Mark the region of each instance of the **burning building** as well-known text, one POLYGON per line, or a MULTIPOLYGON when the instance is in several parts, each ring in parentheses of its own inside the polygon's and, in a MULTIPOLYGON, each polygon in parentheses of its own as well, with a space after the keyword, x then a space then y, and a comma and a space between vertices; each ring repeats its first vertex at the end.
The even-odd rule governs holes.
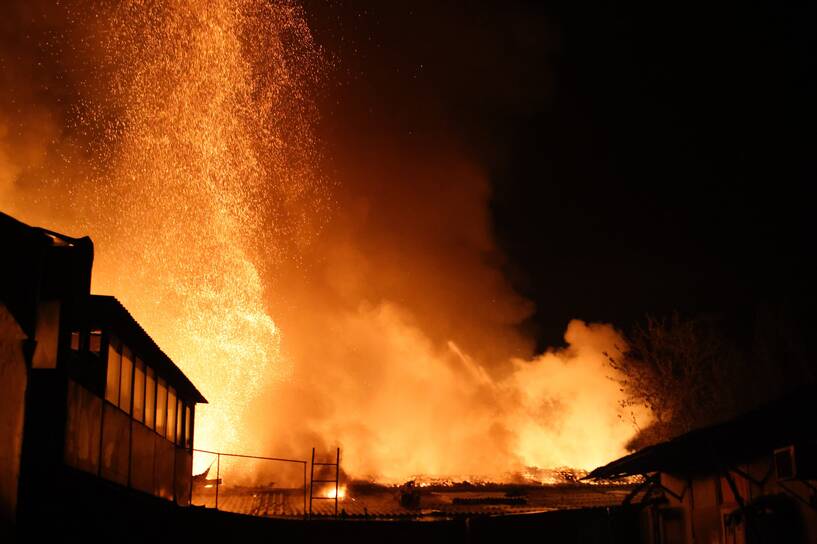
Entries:
POLYGON ((196 404, 207 400, 114 297, 90 295, 93 245, 89 238, 76 239, 24 224, 0 213, 4 260, 0 282, 0 319, 2 348, 0 362, 3 390, 0 419, 3 436, 0 456, 0 514, 6 530, 18 524, 33 528, 47 520, 83 524, 91 511, 95 517, 112 512, 159 510, 189 505, 192 485, 192 450, 196 404))

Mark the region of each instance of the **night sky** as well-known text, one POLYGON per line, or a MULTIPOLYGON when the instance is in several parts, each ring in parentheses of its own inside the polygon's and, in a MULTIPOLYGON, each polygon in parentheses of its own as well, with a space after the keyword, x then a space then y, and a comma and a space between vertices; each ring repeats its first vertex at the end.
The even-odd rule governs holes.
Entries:
POLYGON ((817 8, 784 8, 772 2, 715 6, 711 3, 646 3, 642 5, 602 2, 492 3, 428 2, 315 2, 304 5, 317 40, 334 61, 322 108, 324 133, 353 122, 363 134, 388 133, 410 148, 431 148, 453 140, 485 168, 490 180, 493 225, 505 269, 517 290, 537 305, 525 326, 541 347, 560 343, 566 321, 574 317, 626 327, 648 314, 663 315, 675 310, 691 315, 745 316, 765 305, 788 308, 797 315, 810 315, 812 269, 807 263, 813 248, 809 186, 817 172, 815 154, 816 38, 817 8))

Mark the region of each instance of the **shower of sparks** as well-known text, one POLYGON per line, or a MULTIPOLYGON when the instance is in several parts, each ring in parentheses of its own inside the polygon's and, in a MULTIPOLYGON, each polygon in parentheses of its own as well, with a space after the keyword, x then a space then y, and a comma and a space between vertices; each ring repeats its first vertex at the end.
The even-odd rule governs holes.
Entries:
MULTIPOLYGON (((82 176, 64 159, 51 184, 64 186, 51 194, 69 195, 70 209, 59 209, 55 227, 90 234, 98 245, 92 290, 117 295, 211 402, 197 412, 196 447, 245 451, 254 449, 239 433, 239 421, 262 386, 287 377, 291 369, 280 357, 280 332, 264 305, 264 292, 271 287, 267 268, 316 228, 328 193, 313 169, 317 161, 312 131, 317 112, 308 98, 323 63, 300 8, 291 3, 262 0, 141 1, 97 3, 66 8, 67 30, 82 29, 89 37, 71 41, 71 56, 82 59, 71 66, 80 97, 68 123, 74 144, 88 159, 82 176)), ((64 55, 65 35, 53 39, 54 55, 64 55)))
POLYGON ((262 271, 254 256, 262 251, 268 257, 280 250, 284 225, 297 229, 297 221, 274 222, 285 208, 275 200, 291 201, 318 188, 310 165, 314 156, 308 103, 300 88, 317 62, 309 31, 300 12, 291 5, 255 0, 211 2, 134 2, 115 8, 106 22, 105 55, 113 68, 111 105, 122 110, 110 128, 108 144, 117 163, 110 192, 115 195, 116 227, 108 241, 117 248, 102 258, 94 287, 119 294, 203 391, 212 404, 201 411, 197 429, 197 447, 245 451, 253 446, 238 442, 241 416, 266 380, 285 377, 288 371, 279 355, 280 335, 272 318, 265 312, 262 271))

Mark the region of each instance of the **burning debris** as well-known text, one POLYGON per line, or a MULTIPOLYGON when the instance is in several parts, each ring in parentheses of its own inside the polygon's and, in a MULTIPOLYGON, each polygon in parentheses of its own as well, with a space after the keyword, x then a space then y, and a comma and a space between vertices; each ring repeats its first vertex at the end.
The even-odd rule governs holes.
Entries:
POLYGON ((194 494, 202 489, 202 488, 207 489, 213 488, 214 486, 223 484, 223 479, 219 478, 209 479, 208 475, 212 466, 212 462, 201 474, 194 474, 192 479, 193 491, 194 494))
POLYGON ((421 492, 415 485, 415 481, 411 480, 399 487, 399 504, 405 508, 418 508, 420 505, 421 492))

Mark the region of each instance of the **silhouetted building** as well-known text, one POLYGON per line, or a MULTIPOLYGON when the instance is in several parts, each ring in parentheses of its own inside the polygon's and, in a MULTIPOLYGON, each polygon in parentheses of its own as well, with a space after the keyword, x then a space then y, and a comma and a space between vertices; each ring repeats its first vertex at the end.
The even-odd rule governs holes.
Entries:
POLYGON ((76 239, 21 223, 0 213, 0 239, 4 260, 0 270, 0 499, 0 521, 5 532, 16 525, 26 532, 53 523, 83 524, 83 512, 97 517, 127 509, 147 510, 189 505, 192 481, 192 450, 196 403, 207 402, 195 387, 114 297, 89 295, 94 246, 88 238, 76 239))
POLYGON ((641 508, 642 541, 650 544, 673 543, 741 544, 746 543, 817 543, 817 418, 817 408, 812 395, 814 387, 806 387, 796 393, 724 423, 693 431, 666 442, 645 448, 594 470, 589 478, 612 479, 641 474, 645 480, 625 501, 641 508))

